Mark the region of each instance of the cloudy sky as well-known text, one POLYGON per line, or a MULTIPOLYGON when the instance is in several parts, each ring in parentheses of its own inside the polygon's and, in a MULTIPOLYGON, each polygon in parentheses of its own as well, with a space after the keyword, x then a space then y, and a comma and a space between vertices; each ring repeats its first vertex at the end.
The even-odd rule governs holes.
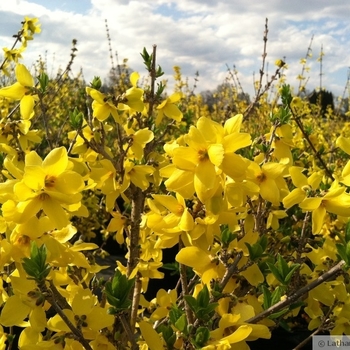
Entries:
POLYGON ((153 43, 157 45, 158 63, 162 66, 171 87, 173 66, 178 64, 191 85, 194 80, 195 72, 200 71, 197 92, 214 88, 227 77, 227 66, 236 65, 238 76, 245 92, 253 94, 253 72, 258 77, 261 64, 265 18, 268 18, 269 26, 267 49, 268 75, 273 74, 275 59, 285 57, 288 66, 287 79, 291 85, 298 85, 296 77, 301 71, 300 59, 305 57, 310 40, 314 34, 312 49, 313 56, 309 63, 310 68, 308 89, 318 88, 320 84, 320 67, 317 61, 322 45, 324 50, 322 79, 323 87, 334 92, 338 96, 342 95, 347 82, 348 70, 350 63, 350 4, 348 0, 270 0, 266 1, 248 0, 178 0, 174 1, 156 0, 27 0, 0 0, 0 47, 10 47, 14 40, 10 37, 17 32, 24 16, 39 17, 43 31, 30 43, 26 52, 24 63, 31 65, 40 55, 47 57, 48 72, 56 72, 59 67, 64 68, 69 60, 72 38, 78 39, 78 52, 73 68, 73 74, 77 74, 82 67, 87 82, 95 75, 106 77, 111 66, 106 35, 105 18, 108 22, 113 51, 118 53, 119 59, 128 58, 130 67, 144 74, 140 53, 145 46, 151 52, 153 43))

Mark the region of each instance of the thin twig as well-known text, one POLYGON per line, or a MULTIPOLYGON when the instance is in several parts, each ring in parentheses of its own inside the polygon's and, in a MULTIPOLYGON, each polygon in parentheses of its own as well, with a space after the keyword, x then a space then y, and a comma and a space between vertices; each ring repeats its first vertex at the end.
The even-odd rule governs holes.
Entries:
POLYGON ((335 180, 332 173, 328 168, 326 164, 322 158, 319 153, 314 146, 309 137, 303 126, 302 122, 301 122, 299 117, 295 115, 295 114, 292 108, 290 108, 290 110, 296 123, 298 127, 301 131, 304 137, 315 155, 317 159, 318 159, 326 173, 328 177, 332 179, 333 181, 335 180))
POLYGON ((236 271, 237 266, 239 262, 243 256, 243 252, 238 252, 233 262, 228 269, 226 269, 225 273, 219 285, 221 291, 223 290, 232 276, 236 271))
POLYGON ((46 290, 47 293, 48 291, 49 297, 48 295, 47 300, 52 306, 68 327, 77 338, 78 341, 84 346, 86 350, 93 350, 86 339, 84 337, 82 333, 79 329, 75 327, 63 311, 57 303, 54 296, 50 290, 46 290))
POLYGON ((300 343, 292 350, 296 350, 303 349, 304 347, 313 337, 315 335, 322 331, 326 322, 327 322, 329 317, 336 305, 336 303, 333 303, 333 304, 329 309, 327 313, 323 318, 323 320, 321 324, 316 330, 300 343))
POLYGON ((120 320, 129 340, 130 341, 132 346, 132 350, 138 350, 139 348, 135 340, 133 332, 129 323, 124 314, 120 314, 119 317, 120 320))
POLYGON ((326 281, 336 276, 343 268, 345 264, 345 260, 341 260, 341 261, 328 271, 313 281, 309 284, 297 291, 293 294, 289 296, 265 310, 259 314, 251 318, 246 321, 248 323, 256 323, 260 321, 274 313, 279 311, 297 301, 302 296, 326 281))
MULTIPOLYGON (((180 277, 182 289, 182 295, 187 295, 188 293, 188 288, 186 270, 186 266, 182 264, 180 264, 180 277)), ((189 325, 193 325, 194 323, 194 317, 192 312, 188 304, 185 299, 184 303, 186 316, 187 317, 187 321, 189 325)), ((184 246, 182 241, 180 237, 179 242, 179 250, 181 250, 184 246)))

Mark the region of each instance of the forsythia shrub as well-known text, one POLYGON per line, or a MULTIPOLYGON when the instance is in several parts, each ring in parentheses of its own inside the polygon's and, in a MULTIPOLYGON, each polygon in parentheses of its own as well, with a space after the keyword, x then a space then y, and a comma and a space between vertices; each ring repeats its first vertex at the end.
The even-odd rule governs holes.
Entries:
MULTIPOLYGON (((42 64, 36 67, 37 78, 20 62, 28 40, 41 31, 37 20, 26 17, 15 39, 20 49, 5 49, 1 72, 9 76, 9 84, 0 88, 0 151, 1 161, 0 272, 0 350, 14 345, 13 326, 21 327, 18 349, 219 349, 249 349, 250 342, 262 338, 269 339, 273 328, 280 326, 289 330, 306 321, 309 330, 319 332, 326 330, 335 335, 350 334, 350 291, 348 286, 350 261, 350 197, 348 189, 350 185, 350 143, 348 124, 331 117, 315 122, 315 107, 292 93, 283 76, 277 82, 278 91, 273 102, 268 102, 267 91, 258 86, 258 100, 249 105, 227 87, 219 92, 211 109, 182 82, 180 67, 175 68, 176 89, 170 96, 165 95, 165 82, 155 83, 163 74, 162 68, 156 65, 156 47, 150 55, 145 48, 141 55, 149 75, 149 85, 138 86, 140 76, 136 71, 129 75, 129 87, 115 86, 111 92, 102 89, 98 76, 85 88, 80 77, 69 79, 69 72, 76 50, 74 42, 70 61, 65 72, 50 80, 42 64), (174 290, 159 289, 153 301, 144 298, 150 279, 162 279, 163 249, 178 247, 176 258, 179 283, 174 290), (114 237, 117 242, 127 248, 126 263, 115 261, 115 275, 110 279, 97 278, 97 274, 110 266, 98 264, 105 252, 91 240, 96 234, 114 237), (10 82, 12 67, 17 81, 10 82)), ((286 68, 284 61, 278 60, 275 78, 286 68)))

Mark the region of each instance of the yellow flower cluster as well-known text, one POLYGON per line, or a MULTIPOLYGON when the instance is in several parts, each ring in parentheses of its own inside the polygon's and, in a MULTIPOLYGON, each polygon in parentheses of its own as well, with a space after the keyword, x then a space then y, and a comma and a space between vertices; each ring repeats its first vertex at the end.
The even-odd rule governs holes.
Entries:
MULTIPOLYGON (((20 349, 173 349, 247 349, 250 341, 271 336, 270 329, 276 325, 275 319, 287 326, 290 319, 299 316, 309 320, 309 329, 331 329, 332 334, 349 334, 350 290, 347 283, 350 263, 350 195, 348 190, 350 174, 350 138, 348 125, 336 119, 324 120, 322 126, 313 116, 313 106, 298 96, 293 97, 282 76, 273 102, 264 95, 260 96, 258 109, 241 99, 229 84, 224 84, 216 93, 213 104, 209 106, 182 81, 180 67, 175 68, 176 90, 169 96, 165 96, 163 82, 156 87, 156 81, 163 73, 160 67, 155 70, 155 54, 141 53, 150 77, 150 86, 137 86, 141 76, 135 71, 109 92, 102 92, 99 78, 83 89, 80 79, 57 85, 42 70, 37 82, 25 66, 18 62, 27 43, 40 29, 37 19, 26 18, 18 38, 23 43, 20 49, 5 49, 4 63, 14 61, 16 83, 1 88, 0 152, 1 160, 0 195, 0 349, 4 349, 11 337, 2 327, 19 326, 23 328, 18 340, 20 349), (151 279, 161 280, 164 249, 179 247, 171 269, 179 275, 179 289, 159 289, 152 301, 143 298, 151 279), (101 234, 114 237, 117 243, 127 248, 126 263, 121 260, 110 266, 98 266, 95 258, 106 253, 88 239, 101 234), (114 277, 107 281, 97 279, 97 273, 106 268, 116 269, 114 277), (293 297, 305 295, 301 303, 295 303, 293 297), (337 271, 325 281, 322 277, 330 271, 337 271), (14 101, 19 101, 19 111, 12 109, 14 101)), ((284 61, 276 60, 278 71, 287 67, 284 61)))

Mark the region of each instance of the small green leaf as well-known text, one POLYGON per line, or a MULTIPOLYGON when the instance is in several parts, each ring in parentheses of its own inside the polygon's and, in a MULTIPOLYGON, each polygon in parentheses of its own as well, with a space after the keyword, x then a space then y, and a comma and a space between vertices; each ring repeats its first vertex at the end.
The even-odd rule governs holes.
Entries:
POLYGON ((102 82, 100 77, 98 76, 94 76, 93 80, 90 83, 90 85, 93 89, 100 90, 101 86, 102 86, 102 82))
POLYGON ((288 275, 289 271, 289 267, 287 263, 279 253, 277 259, 277 264, 280 274, 283 278, 288 275))
POLYGON ((271 297, 271 293, 269 289, 265 286, 262 286, 263 294, 263 306, 264 310, 268 309, 272 304, 271 297))
POLYGON ((185 332, 185 331, 187 327, 187 319, 185 314, 183 314, 175 323, 174 325, 179 331, 184 332, 185 332))
POLYGON ((197 300, 193 297, 189 295, 185 295, 184 297, 185 301, 195 314, 198 309, 199 308, 197 300))
POLYGON ((81 112, 80 113, 76 107, 74 110, 74 111, 69 113, 70 121, 71 126, 75 129, 77 130, 81 128, 83 123, 83 119, 84 119, 83 115, 81 112))
POLYGON ((172 327, 168 325, 162 324, 157 328, 157 332, 162 334, 163 338, 167 345, 168 349, 172 349, 176 340, 176 334, 172 328, 172 327))
POLYGON ((131 301, 129 297, 131 290, 134 284, 134 279, 128 279, 126 275, 124 275, 118 270, 117 270, 112 280, 113 281, 108 281, 105 285, 105 291, 108 302, 113 306, 119 311, 128 309, 131 305, 131 301))
POLYGON ((44 72, 42 72, 38 78, 39 83, 40 87, 40 91, 43 93, 45 93, 47 89, 49 81, 49 79, 48 75, 44 72))
POLYGON ((269 268, 272 273, 280 283, 284 284, 284 280, 283 275, 282 277, 278 268, 276 268, 276 266, 271 263, 267 262, 267 264, 269 268))
POLYGON ((338 244, 340 243, 336 244, 336 246, 338 253, 340 257, 340 259, 344 260, 347 264, 348 266, 349 264, 349 260, 347 256, 346 249, 346 247, 342 244, 338 244))
POLYGON ((253 260, 253 261, 258 259, 261 258, 264 252, 264 251, 260 244, 258 243, 253 244, 252 246, 248 243, 245 242, 246 247, 247 246, 249 253, 250 259, 253 260))
POLYGON ((347 244, 350 240, 350 220, 349 220, 346 225, 345 228, 345 240, 347 244))
POLYGON ((209 292, 207 286, 208 285, 204 285, 204 286, 200 292, 198 294, 197 299, 197 303, 198 307, 200 307, 204 308, 208 306, 209 302, 209 292))
POLYGON ((195 337, 194 341, 196 346, 197 346, 200 348, 204 346, 206 344, 210 337, 210 332, 208 328, 204 327, 199 327, 196 331, 195 337))
POLYGON ((171 310, 169 312, 169 317, 172 324, 175 325, 176 321, 183 315, 183 312, 176 306, 172 306, 171 310))
POLYGON ((284 309, 279 311, 275 313, 274 313, 267 317, 270 319, 273 319, 278 318, 283 315, 289 312, 289 310, 288 309, 284 309))
POLYGON ((270 306, 271 306, 279 302, 281 299, 282 294, 283 290, 280 286, 277 286, 275 290, 272 292, 271 297, 271 302, 270 306))
POLYGON ((290 268, 290 272, 286 275, 284 281, 285 279, 285 284, 288 284, 291 278, 294 273, 300 266, 300 264, 292 264, 290 268))

